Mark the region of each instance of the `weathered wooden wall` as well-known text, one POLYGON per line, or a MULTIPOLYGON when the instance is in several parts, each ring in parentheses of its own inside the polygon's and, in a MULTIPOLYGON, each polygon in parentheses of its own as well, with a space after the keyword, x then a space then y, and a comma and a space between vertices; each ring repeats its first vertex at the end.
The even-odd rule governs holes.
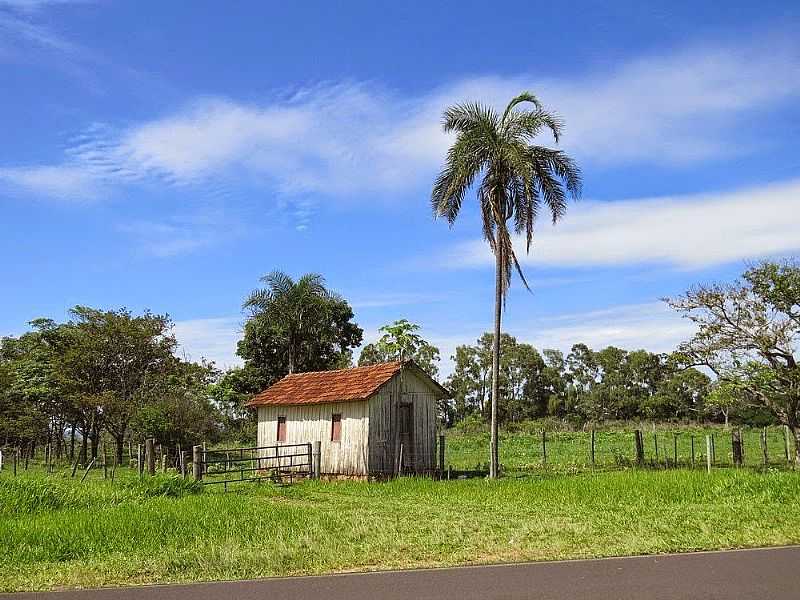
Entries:
POLYGON ((436 394, 429 384, 410 369, 405 369, 382 387, 367 401, 360 401, 292 406, 259 406, 258 411, 258 446, 265 446, 277 444, 277 420, 279 416, 286 416, 286 443, 304 443, 320 441, 322 446, 321 470, 323 474, 351 475, 394 474, 399 456, 399 404, 412 404, 413 424, 411 448, 404 447, 404 470, 426 472, 436 468, 436 394), (333 414, 342 414, 340 442, 331 442, 331 418, 333 414))
POLYGON ((394 474, 399 456, 399 407, 401 403, 409 403, 413 405, 413 423, 412 448, 403 448, 405 469, 420 472, 429 471, 436 467, 435 457, 436 449, 436 395, 425 381, 409 369, 405 369, 402 373, 382 387, 369 401, 369 469, 371 473, 394 474))
POLYGON ((258 407, 258 446, 265 446, 277 444, 277 420, 279 416, 286 416, 286 443, 304 443, 320 441, 322 454, 321 469, 322 474, 357 475, 367 475, 369 426, 368 401, 353 402, 284 406, 271 405, 258 407), (341 442, 331 442, 331 419, 333 414, 341 414, 341 442))

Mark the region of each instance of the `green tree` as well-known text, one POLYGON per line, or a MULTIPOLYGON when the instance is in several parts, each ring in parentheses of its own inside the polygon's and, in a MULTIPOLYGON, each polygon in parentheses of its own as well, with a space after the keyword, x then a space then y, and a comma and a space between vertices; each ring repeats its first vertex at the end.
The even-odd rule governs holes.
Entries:
POLYGON ((253 370, 258 378, 262 389, 289 373, 347 367, 350 362, 352 349, 360 345, 364 331, 352 321, 354 315, 351 307, 343 298, 327 289, 323 278, 316 274, 306 274, 296 281, 284 273, 276 271, 261 279, 267 286, 250 293, 243 306, 251 313, 244 327, 244 338, 239 342, 237 352, 245 361, 245 368, 253 370))
POLYGON ((696 365, 705 365, 716 373, 722 392, 740 392, 752 403, 757 403, 770 409, 779 420, 790 429, 796 440, 796 461, 800 464, 800 367, 797 355, 797 341, 800 337, 800 265, 795 259, 779 262, 764 262, 748 269, 741 279, 731 284, 703 285, 693 287, 682 296, 666 301, 674 308, 693 321, 698 329, 692 339, 681 345, 680 352, 696 365))
POLYGON ((77 306, 70 311, 72 319, 63 327, 62 345, 58 359, 58 371, 64 386, 70 393, 81 415, 82 431, 82 455, 86 454, 85 441, 91 441, 91 456, 96 458, 100 434, 104 427, 114 439, 117 460, 121 462, 125 438, 132 420, 139 410, 156 399, 164 381, 176 368, 177 358, 173 355, 178 343, 171 331, 173 322, 165 315, 156 315, 146 311, 141 315, 133 315, 128 309, 100 310, 82 306, 77 306))
POLYGON ((405 319, 400 319, 389 325, 382 326, 379 330, 383 334, 377 342, 365 346, 360 354, 358 364, 367 365, 400 360, 412 360, 435 380, 438 376, 438 367, 436 363, 441 359, 439 349, 428 342, 418 332, 422 327, 405 319))
POLYGON ((141 438, 155 437, 161 444, 171 447, 179 445, 186 449, 202 441, 217 442, 222 436, 223 431, 221 425, 222 416, 212 400, 210 388, 218 376, 216 369, 210 363, 196 363, 176 360, 167 376, 160 378, 155 399, 139 407, 133 418, 131 426, 141 438))
POLYGON ((497 478, 499 466, 498 441, 498 406, 500 359, 500 343, 502 308, 511 279, 512 269, 516 268, 523 282, 527 285, 516 255, 511 233, 524 235, 528 252, 532 242, 535 219, 544 203, 555 223, 565 212, 568 195, 579 196, 581 186, 580 171, 573 161, 561 151, 534 144, 535 139, 544 131, 549 131, 558 143, 562 126, 560 118, 543 109, 535 95, 525 92, 511 100, 501 116, 491 108, 475 102, 453 106, 445 111, 443 121, 444 131, 456 133, 456 139, 448 152, 445 165, 434 184, 431 198, 434 214, 447 220, 451 226, 455 223, 467 192, 478 177, 477 194, 483 225, 483 233, 495 257, 495 292, 492 406, 490 454, 490 478, 497 478), (534 107, 529 110, 520 107, 527 103, 534 107))

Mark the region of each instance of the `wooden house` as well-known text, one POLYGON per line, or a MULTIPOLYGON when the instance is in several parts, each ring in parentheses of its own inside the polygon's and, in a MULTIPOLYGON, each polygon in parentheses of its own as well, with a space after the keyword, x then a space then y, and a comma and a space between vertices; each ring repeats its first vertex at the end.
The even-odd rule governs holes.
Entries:
POLYGON ((423 473, 436 469, 437 399, 450 397, 446 390, 410 360, 330 371, 290 374, 251 399, 249 406, 256 408, 258 424, 257 434, 258 446, 321 442, 321 474, 347 476, 392 475, 400 472, 423 473))

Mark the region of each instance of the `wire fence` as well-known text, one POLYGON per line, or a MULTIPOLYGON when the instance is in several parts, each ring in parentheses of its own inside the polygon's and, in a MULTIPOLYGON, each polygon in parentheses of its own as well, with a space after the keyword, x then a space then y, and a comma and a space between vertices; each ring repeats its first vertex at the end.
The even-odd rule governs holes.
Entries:
MULTIPOLYGON (((712 467, 794 468, 795 451, 793 438, 786 428, 780 427, 765 428, 705 429, 667 429, 593 430, 574 432, 552 432, 546 431, 505 433, 500 436, 500 463, 505 471, 533 471, 547 469, 578 471, 589 469, 610 469, 638 466, 665 468, 707 467, 710 455, 712 467), (737 440, 741 440, 741 458, 738 453, 737 440), (642 438, 637 447, 637 430, 642 438)), ((445 464, 455 471, 475 471, 487 469, 489 433, 470 434, 452 433, 446 436, 445 464)))

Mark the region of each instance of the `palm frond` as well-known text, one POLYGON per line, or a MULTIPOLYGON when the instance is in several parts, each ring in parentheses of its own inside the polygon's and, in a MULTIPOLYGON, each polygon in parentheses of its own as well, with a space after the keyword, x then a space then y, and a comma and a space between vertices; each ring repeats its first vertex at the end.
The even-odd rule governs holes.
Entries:
POLYGON ((524 91, 510 101, 505 110, 502 117, 501 122, 505 123, 508 116, 516 106, 522 103, 527 102, 534 104, 537 110, 541 110, 542 106, 536 96, 532 93, 528 91, 524 91))

